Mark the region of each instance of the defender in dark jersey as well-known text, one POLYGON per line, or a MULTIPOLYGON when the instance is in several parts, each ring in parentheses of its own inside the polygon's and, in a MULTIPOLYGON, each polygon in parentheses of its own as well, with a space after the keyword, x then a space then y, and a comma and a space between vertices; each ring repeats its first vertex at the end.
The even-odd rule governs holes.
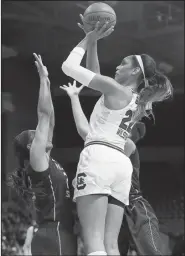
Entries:
POLYGON ((48 76, 47 68, 43 65, 41 57, 34 54, 36 60, 35 62, 40 78, 40 88, 38 106, 38 124, 36 130, 37 131, 31 130, 24 131, 15 138, 14 144, 19 163, 19 167, 12 176, 15 186, 28 203, 33 197, 35 206, 38 229, 33 236, 31 247, 32 255, 76 255, 76 238, 73 233, 73 228, 74 222, 72 212, 72 202, 70 195, 67 176, 60 164, 50 157, 50 153, 52 146, 52 142, 54 123, 54 111, 51 96, 50 87, 50 83, 48 76))
MULTIPOLYGON (((161 240, 158 220, 155 214, 153 209, 146 199, 143 198, 140 188, 139 175, 140 163, 139 154, 136 146, 130 156, 130 159, 133 165, 132 184, 130 192, 130 196, 129 200, 130 204, 129 206, 125 206, 125 212, 119 238, 119 246, 121 255, 127 255, 130 245, 131 244, 134 248, 138 255, 168 255, 168 248, 166 248, 164 241, 161 240)), ((144 137, 145 133, 145 127, 144 123, 139 122, 133 127, 131 139, 135 144, 139 140, 144 137)))

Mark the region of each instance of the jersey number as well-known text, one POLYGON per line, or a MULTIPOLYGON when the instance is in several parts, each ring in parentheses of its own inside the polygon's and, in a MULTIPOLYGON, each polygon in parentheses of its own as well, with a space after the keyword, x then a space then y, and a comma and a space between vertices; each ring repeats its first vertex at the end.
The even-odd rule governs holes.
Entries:
POLYGON ((133 113, 132 110, 128 110, 125 114, 127 116, 123 118, 119 126, 119 128, 117 132, 118 135, 124 138, 125 138, 125 135, 129 133, 131 132, 131 130, 133 123, 131 122, 129 121, 131 121, 133 113), (129 124, 127 126, 126 122, 130 122, 129 124), (126 131, 126 134, 125 133, 124 131, 126 131))

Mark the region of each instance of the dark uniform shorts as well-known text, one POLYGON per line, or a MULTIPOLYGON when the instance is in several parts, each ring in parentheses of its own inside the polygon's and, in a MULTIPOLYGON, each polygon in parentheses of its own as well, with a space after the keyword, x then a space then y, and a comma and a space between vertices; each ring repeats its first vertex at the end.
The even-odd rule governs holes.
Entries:
POLYGON ((76 255, 77 246, 76 243, 76 237, 70 232, 62 228, 60 222, 46 222, 48 223, 41 224, 38 229, 35 233, 32 240, 31 249, 32 255, 38 256, 45 255, 51 255, 49 256, 55 255, 59 256, 60 255, 76 255))
POLYGON ((165 245, 160 236, 159 225, 158 220, 150 204, 140 195, 136 200, 133 200, 131 204, 125 207, 125 212, 119 238, 119 245, 120 251, 122 255, 127 255, 128 250, 129 246, 129 240, 133 244, 134 248, 138 255, 168 255, 168 250, 165 245))

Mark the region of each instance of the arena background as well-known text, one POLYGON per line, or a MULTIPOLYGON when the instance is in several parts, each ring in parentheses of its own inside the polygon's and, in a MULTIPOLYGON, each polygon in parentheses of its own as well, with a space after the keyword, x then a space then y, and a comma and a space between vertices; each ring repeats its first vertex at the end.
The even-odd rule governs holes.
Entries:
MULTIPOLYGON (((83 36, 83 32, 76 26, 80 15, 93 1, 2 1, 2 8, 2 143, 2 218, 4 222, 13 211, 14 220, 9 222, 10 228, 3 231, 6 235, 14 231, 21 235, 17 230, 21 223, 20 206, 25 208, 24 214, 26 219, 25 224, 21 231, 22 237, 19 242, 23 244, 25 229, 30 223, 30 216, 25 205, 7 185, 6 177, 17 165, 13 154, 12 143, 13 139, 17 134, 26 129, 35 129, 37 122, 36 112, 39 86, 39 79, 34 65, 33 52, 40 53, 49 72, 56 118, 56 123, 54 135, 54 148, 52 154, 66 169, 70 179, 74 177, 80 151, 83 147, 83 143, 76 131, 72 115, 69 99, 64 92, 59 90, 59 85, 66 84, 69 80, 62 72, 60 68, 62 63, 70 51, 80 40, 83 36)), ((174 99, 154 107, 156 123, 146 119, 147 132, 146 137, 138 144, 141 160, 141 187, 144 194, 154 208, 161 225, 161 231, 168 242, 172 251, 177 242, 182 240, 184 236, 184 129, 184 113, 183 109, 184 97, 184 1, 103 1, 109 3, 115 10, 117 17, 117 23, 114 33, 109 37, 98 42, 98 50, 101 69, 101 74, 113 76, 115 68, 124 57, 131 54, 147 53, 155 59, 159 68, 168 75, 174 87, 174 99)), ((85 87, 81 94, 81 99, 84 110, 88 119, 99 94, 85 87)))

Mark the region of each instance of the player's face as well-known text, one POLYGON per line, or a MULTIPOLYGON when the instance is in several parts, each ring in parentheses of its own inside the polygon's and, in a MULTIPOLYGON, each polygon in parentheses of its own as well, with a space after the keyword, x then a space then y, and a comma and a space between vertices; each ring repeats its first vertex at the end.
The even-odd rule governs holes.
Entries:
POLYGON ((125 57, 122 61, 120 65, 116 67, 115 79, 118 83, 123 84, 127 82, 127 81, 131 76, 134 68, 133 63, 133 56, 131 55, 132 56, 125 57))

